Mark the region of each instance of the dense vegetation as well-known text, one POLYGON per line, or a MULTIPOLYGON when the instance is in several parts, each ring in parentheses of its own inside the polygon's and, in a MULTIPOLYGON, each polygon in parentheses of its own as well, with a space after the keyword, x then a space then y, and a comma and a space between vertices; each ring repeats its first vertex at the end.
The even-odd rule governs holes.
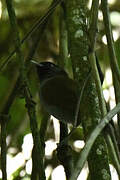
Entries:
MULTIPOLYGON (((13 0, 13 11, 11 11, 9 0, 4 1, 0 0, 0 30, 1 34, 0 43, 0 102, 1 142, 1 168, 4 175, 4 180, 6 179, 6 171, 5 173, 6 164, 5 155, 7 150, 7 166, 8 179, 32 179, 36 179, 44 176, 44 165, 49 179, 54 179, 51 175, 52 171, 62 163, 65 168, 65 162, 58 157, 57 144, 59 141, 59 122, 53 118, 49 121, 49 116, 40 105, 38 79, 35 69, 30 61, 33 59, 39 62, 44 61, 51 61, 56 63, 65 68, 71 78, 75 78, 81 86, 91 65, 89 60, 90 56, 94 59, 93 53, 96 52, 97 57, 101 66, 105 79, 102 87, 105 97, 108 111, 120 101, 119 90, 120 86, 119 82, 120 50, 120 2, 116 0, 112 0, 108 2, 109 8, 108 14, 110 18, 114 41, 112 45, 109 36, 109 31, 106 20, 106 14, 102 15, 102 11, 105 12, 104 1, 100 4, 98 13, 98 23, 93 16, 97 15, 93 2, 92 6, 89 1, 82 1, 72 0, 66 1, 66 4, 58 5, 54 8, 54 3, 60 2, 56 0, 31 0, 27 1, 23 0, 13 0), (76 27, 71 23, 72 15, 72 2, 76 18, 76 27), (31 155, 33 162, 32 177, 30 172, 31 159, 31 155), (44 141, 46 145, 44 157, 44 141), (108 42, 106 41, 105 34, 108 36, 108 42), (12 169, 12 162, 16 167, 12 169), (14 16, 14 9, 16 14, 16 19, 14 16), (76 31, 76 37, 72 34, 76 31), (85 62, 80 61, 84 57, 85 62), (8 142, 6 147, 5 138, 8 142), (79 67, 79 72, 75 67, 79 67), (115 98, 113 90, 115 88, 115 98), (114 58, 117 65, 114 64, 114 58), (113 74, 110 80, 111 72, 113 74), (84 33, 84 37, 80 36, 84 33), (48 176, 47 169, 50 174, 48 176), (77 12, 79 8, 81 11, 77 12), (34 142, 32 142, 32 135, 34 142), (34 147, 32 152, 33 143, 34 147), (81 22, 85 20, 83 24, 81 22), (16 54, 14 52, 16 48, 16 54), (41 174, 41 168, 43 171, 41 174)), ((88 179, 93 177, 99 180, 105 179, 102 175, 106 175, 106 179, 110 179, 108 164, 113 164, 120 177, 120 159, 119 154, 120 148, 119 143, 120 135, 120 131, 119 114, 112 126, 112 135, 110 130, 106 128, 105 132, 108 132, 113 142, 115 148, 111 149, 108 141, 107 148, 102 134, 100 135, 88 158, 89 171, 91 172, 88 177, 88 179), (103 157, 99 158, 95 156, 96 150, 99 154, 103 150, 103 157), (105 148, 103 149, 97 149, 98 144, 105 148), (105 168, 106 172, 101 172, 101 168, 105 168), (98 169, 100 169, 101 177, 98 169)), ((82 121, 82 126, 79 126, 72 134, 69 139, 70 148, 67 143, 68 148, 66 153, 64 147, 62 153, 72 157, 75 165, 82 147, 77 147, 75 144, 86 139, 96 125, 96 121, 92 122, 88 117, 87 123, 82 121)), ((82 111, 82 119, 85 119, 85 113, 92 118, 101 119, 105 114, 98 105, 98 100, 94 98, 99 96, 97 89, 91 86, 95 84, 93 76, 84 94, 89 94, 85 99, 80 107, 82 111), (85 101, 89 102, 86 107, 85 101), (93 109, 97 112, 92 113, 93 109), (92 92, 89 93, 89 88, 92 92)), ((70 131, 72 129, 71 125, 68 125, 70 131)), ((112 41, 112 33, 110 35, 112 41)), ((72 166, 71 171, 74 170, 72 166)))

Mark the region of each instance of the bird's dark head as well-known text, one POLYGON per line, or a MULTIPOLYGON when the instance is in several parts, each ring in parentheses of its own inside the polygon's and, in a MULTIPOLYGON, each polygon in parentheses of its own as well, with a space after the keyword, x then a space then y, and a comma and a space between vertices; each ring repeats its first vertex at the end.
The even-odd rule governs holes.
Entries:
POLYGON ((46 79, 51 78, 57 75, 63 75, 67 76, 67 73, 61 68, 53 63, 49 62, 41 62, 39 63, 35 61, 30 61, 36 65, 37 71, 40 81, 42 81, 46 79))

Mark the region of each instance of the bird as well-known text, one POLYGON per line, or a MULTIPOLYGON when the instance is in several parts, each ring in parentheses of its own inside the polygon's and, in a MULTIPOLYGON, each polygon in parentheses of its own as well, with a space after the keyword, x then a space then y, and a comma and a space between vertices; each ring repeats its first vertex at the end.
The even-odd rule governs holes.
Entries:
MULTIPOLYGON (((74 125, 75 119, 75 115, 78 101, 79 95, 79 89, 77 83, 73 79, 69 78, 68 74, 66 73, 64 69, 63 69, 57 65, 51 62, 45 61, 46 62, 41 62, 39 63, 35 61, 32 61, 32 63, 34 63, 36 67, 40 83, 40 90, 39 94, 40 96, 40 100, 41 104, 48 113, 64 123, 69 123, 73 125, 74 125)), ((78 115, 78 122, 80 122, 80 115, 78 115)), ((79 124, 81 123, 76 123, 79 124)))
MULTIPOLYGON (((76 126, 77 124, 77 127, 80 123, 81 122, 80 117, 80 110, 78 113, 77 118, 77 122, 75 122, 76 111, 80 95, 80 94, 77 82, 69 77, 65 70, 60 67, 57 65, 51 62, 46 61, 38 63, 38 62, 32 60, 31 62, 35 64, 40 83, 40 93, 39 91, 40 96, 40 100, 41 104, 48 113, 64 123, 69 123, 76 126)), ((102 84, 103 80, 103 76, 99 63, 97 62, 98 71, 100 76, 101 82, 102 84)))

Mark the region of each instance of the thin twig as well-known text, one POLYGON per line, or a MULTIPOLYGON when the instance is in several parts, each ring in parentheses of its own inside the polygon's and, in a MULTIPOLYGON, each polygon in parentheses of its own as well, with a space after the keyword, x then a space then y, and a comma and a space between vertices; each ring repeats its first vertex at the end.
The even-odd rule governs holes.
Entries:
MULTIPOLYGON (((93 17, 91 17, 91 21, 90 32, 89 31, 90 35, 90 39, 92 44, 91 43, 92 50, 91 48, 92 53, 90 55, 90 61, 92 69, 93 75, 95 79, 96 87, 98 95, 100 108, 102 117, 104 117, 105 116, 107 112, 105 102, 103 95, 102 89, 101 88, 101 84, 99 76, 98 71, 96 64, 96 59, 95 55, 93 51, 94 51, 95 43, 96 31, 94 30, 97 30, 97 25, 98 13, 99 1, 97 1, 92 3, 97 7, 93 7, 93 9, 95 12, 95 14, 94 14, 93 10, 92 12, 91 10, 93 17), (95 26, 93 29, 92 26, 95 25, 95 26), (97 17, 93 15, 97 15, 97 17)), ((105 132, 105 137, 110 150, 111 150, 114 161, 116 165, 116 167, 118 171, 118 173, 120 173, 119 170, 119 158, 118 153, 119 155, 118 147, 117 150, 114 146, 114 143, 116 147, 116 141, 114 141, 112 142, 110 135, 111 134, 106 133, 105 132)), ((108 127, 110 132, 113 133, 110 128, 108 127)), ((113 135, 115 134, 112 134, 112 136, 113 135)))
MULTIPOLYGON (((118 103, 116 107, 111 110, 99 123, 94 129, 90 135, 82 151, 81 150, 80 155, 78 159, 78 160, 74 169, 74 171, 71 178, 70 179, 70 180, 74 180, 77 179, 77 178, 83 167, 88 156, 93 144, 98 136, 104 128, 117 113, 120 112, 120 103, 118 103)), ((120 165, 118 167, 120 170, 120 165)))
POLYGON ((0 139, 1 149, 1 163, 2 177, 3 180, 7 180, 7 176, 6 161, 7 163, 6 156, 7 152, 6 137, 6 131, 7 133, 6 128, 9 117, 6 113, 5 115, 0 115, 0 119, 1 129, 1 135, 0 139))
POLYGON ((11 25, 12 30, 13 30, 14 35, 16 54, 18 59, 20 70, 21 76, 21 83, 24 90, 24 95, 26 103, 26 105, 28 112, 30 120, 30 125, 32 133, 34 144, 35 150, 37 155, 36 162, 38 166, 38 168, 36 174, 38 174, 39 179, 41 179, 45 180, 45 175, 43 163, 43 153, 41 151, 41 142, 39 136, 37 124, 35 110, 35 105, 33 101, 32 100, 30 92, 28 85, 24 63, 24 61, 21 50, 20 46, 21 46, 19 35, 18 27, 17 24, 16 17, 13 5, 11 0, 6 0, 7 8, 11 25))
MULTIPOLYGON (((119 88, 120 90, 120 71, 117 59, 115 50, 114 45, 113 37, 112 28, 111 26, 109 14, 110 14, 108 5, 107 0, 102 0, 101 2, 101 6, 103 14, 103 17, 105 29, 107 40, 108 48, 109 52, 109 56, 110 62, 113 78, 113 82, 115 91, 115 95, 116 103, 120 102, 120 94, 118 90, 119 88)), ((120 131, 120 114, 118 114, 118 128, 120 131)), ((118 134, 119 135, 118 139, 119 141, 120 136, 119 132, 118 134)))
MULTIPOLYGON (((65 170, 67 180, 68 179, 69 179, 74 169, 73 164, 73 158, 71 148, 69 144, 68 143, 68 138, 65 137, 68 137, 68 127, 67 123, 63 123, 61 120, 60 125, 60 142, 57 148, 57 156, 59 160, 63 166, 65 170), (65 142, 64 140, 65 138, 65 142)), ((67 37, 67 34, 65 20, 65 9, 63 8, 64 4, 62 4, 60 14, 60 27, 59 25, 60 31, 60 47, 59 45, 60 54, 59 52, 60 57, 60 61, 58 62, 60 66, 65 67, 63 66, 67 63, 66 62, 68 55, 67 37)))
POLYGON ((90 70, 84 82, 81 90, 80 95, 78 99, 76 110, 75 115, 74 127, 73 127, 74 129, 77 125, 77 122, 80 109, 80 103, 81 103, 84 92, 84 90, 86 86, 91 74, 91 70, 90 70))
MULTIPOLYGON (((101 117, 103 118, 107 113, 106 105, 105 102, 103 94, 101 87, 101 84, 97 68, 96 63, 95 54, 93 53, 91 53, 90 58, 91 65, 94 78, 95 78, 96 87, 98 95, 100 107, 101 113, 101 117)), ((114 148, 114 144, 116 144, 116 140, 115 142, 112 142, 110 135, 107 133, 109 132, 105 133, 103 134, 105 134, 105 138, 107 142, 109 148, 113 150, 111 150, 112 156, 113 157, 117 170, 120 170, 118 166, 120 165, 119 163, 119 159, 117 155, 120 153, 115 151, 116 149, 114 148)), ((119 173, 120 175, 120 172, 118 172, 119 173)))
MULTIPOLYGON (((50 6, 48 10, 45 14, 46 15, 44 15, 41 17, 40 18, 32 27, 30 30, 24 37, 21 41, 20 44, 22 45, 25 41, 29 39, 29 38, 40 26, 41 25, 45 22, 45 21, 54 11, 57 6, 58 5, 64 0, 55 0, 57 1, 53 1, 53 2, 50 6)), ((0 73, 2 71, 5 66, 9 63, 11 57, 15 54, 16 50, 15 48, 5 60, 0 67, 0 73)))
POLYGON ((89 31, 90 45, 90 50, 93 51, 94 51, 95 44, 96 40, 97 27, 98 17, 99 1, 100 0, 94 0, 96 1, 93 0, 92 3, 90 14, 90 26, 89 31))
POLYGON ((97 91, 99 100, 100 108, 102 116, 102 117, 106 115, 107 112, 104 98, 103 93, 101 87, 101 83, 97 67, 96 63, 96 59, 95 54, 94 52, 90 54, 90 58, 89 58, 91 65, 93 76, 95 80, 96 86, 97 91))
POLYGON ((103 18, 105 29, 107 40, 108 45, 109 55, 111 66, 112 72, 115 73, 119 83, 120 83, 120 72, 119 67, 118 65, 115 51, 113 39, 112 29, 111 26, 109 14, 111 13, 109 13, 109 9, 108 5, 107 0, 102 0, 101 2, 101 6, 103 14, 103 18))

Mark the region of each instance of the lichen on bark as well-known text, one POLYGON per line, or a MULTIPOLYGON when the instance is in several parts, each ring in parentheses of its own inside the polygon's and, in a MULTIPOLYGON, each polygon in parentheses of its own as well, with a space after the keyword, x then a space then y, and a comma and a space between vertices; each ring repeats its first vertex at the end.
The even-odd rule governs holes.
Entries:
MULTIPOLYGON (((73 69, 73 74, 75 79, 78 83, 79 85, 79 91, 81 91, 81 89, 84 83, 85 79, 86 79, 91 68, 90 67, 89 58, 88 60, 90 41, 88 37, 87 26, 87 1, 81 0, 67 0, 66 3, 67 16, 66 20, 68 31, 68 41, 69 51, 72 63, 73 69)), ((87 84, 85 88, 80 106, 80 108, 81 120, 84 131, 85 139, 88 139, 87 138, 95 126, 97 125, 101 118, 101 114, 99 106, 99 102, 96 89, 94 78, 91 72, 91 75, 87 84)), ((102 180, 106 177, 107 180, 111 179, 109 167, 107 149, 105 141, 103 135, 101 134, 96 140, 92 148, 88 158, 88 162, 90 173, 91 180, 92 179, 102 180), (102 170, 105 169, 107 176, 103 175, 102 170), (101 150, 100 147, 105 147, 101 150)))

